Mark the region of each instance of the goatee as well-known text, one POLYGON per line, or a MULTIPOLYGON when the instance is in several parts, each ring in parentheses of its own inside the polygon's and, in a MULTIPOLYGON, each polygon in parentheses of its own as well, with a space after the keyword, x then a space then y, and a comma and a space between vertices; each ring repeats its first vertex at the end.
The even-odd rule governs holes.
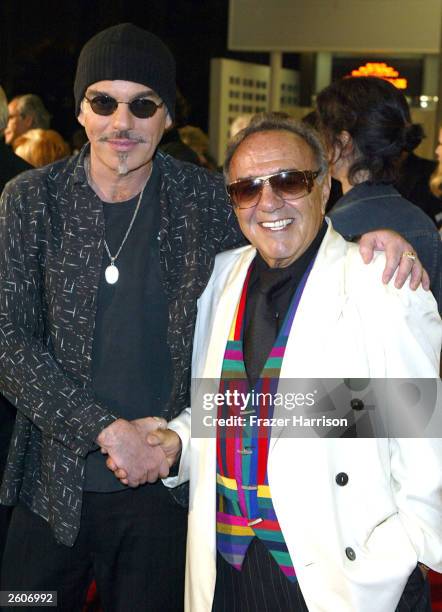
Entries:
POLYGON ((128 158, 128 154, 123 152, 119 152, 121 153, 118 153, 118 175, 123 176, 128 174, 128 166, 127 162, 128 158))

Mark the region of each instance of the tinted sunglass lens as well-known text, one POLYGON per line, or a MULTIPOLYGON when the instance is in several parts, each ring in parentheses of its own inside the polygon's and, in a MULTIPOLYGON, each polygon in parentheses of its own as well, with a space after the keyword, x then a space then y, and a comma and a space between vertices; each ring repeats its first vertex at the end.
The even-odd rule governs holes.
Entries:
POLYGON ((246 180, 230 185, 229 190, 229 194, 235 206, 242 208, 253 207, 256 203, 262 188, 262 184, 260 181, 246 180))
POLYGON ((148 118, 154 115, 158 107, 158 106, 153 100, 146 98, 137 98, 130 102, 129 107, 134 116, 138 118, 148 118))
POLYGON ((239 208, 250 208, 256 206, 260 199, 264 184, 268 182, 272 190, 277 197, 288 200, 300 198, 310 193, 313 184, 313 180, 318 174, 318 172, 314 173, 312 178, 309 177, 313 174, 309 171, 285 170, 273 175, 241 180, 228 186, 228 193, 234 205, 239 208))
POLYGON ((115 99, 109 96, 95 96, 90 102, 91 107, 93 111, 97 114, 105 116, 110 115, 117 109, 118 103, 115 99))
POLYGON ((305 178, 303 172, 287 172, 278 174, 270 178, 270 184, 275 192, 283 197, 299 197, 307 193, 308 190, 306 184, 305 178))
MULTIPOLYGON (((146 98, 137 98, 128 103, 130 111, 136 118, 148 118, 154 115, 156 111, 162 104, 156 104, 153 100, 146 98)), ((105 95, 98 95, 91 99, 87 98, 90 104, 92 109, 97 115, 108 116, 112 114, 117 110, 119 102, 111 96, 105 95)))

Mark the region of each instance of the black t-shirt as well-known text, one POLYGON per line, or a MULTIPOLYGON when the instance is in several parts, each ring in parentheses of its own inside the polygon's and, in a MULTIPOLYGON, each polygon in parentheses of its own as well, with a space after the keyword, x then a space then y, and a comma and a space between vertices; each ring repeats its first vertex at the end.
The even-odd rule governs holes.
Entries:
MULTIPOLYGON (((92 374, 93 388, 97 399, 107 405, 112 412, 128 420, 160 414, 170 395, 172 376, 171 358, 167 342, 168 318, 168 305, 161 278, 158 235, 160 216, 159 196, 160 190, 160 173, 154 163, 153 172, 146 186, 140 207, 131 231, 115 263, 119 271, 119 279, 113 286, 106 282, 104 274, 106 268, 110 263, 108 255, 104 251, 99 289, 92 358, 92 374)), ((107 243, 111 254, 115 255, 129 226, 138 201, 137 196, 126 202, 103 203, 107 243)), ((126 489, 106 467, 105 458, 98 450, 87 456, 85 491, 116 491, 126 489)))

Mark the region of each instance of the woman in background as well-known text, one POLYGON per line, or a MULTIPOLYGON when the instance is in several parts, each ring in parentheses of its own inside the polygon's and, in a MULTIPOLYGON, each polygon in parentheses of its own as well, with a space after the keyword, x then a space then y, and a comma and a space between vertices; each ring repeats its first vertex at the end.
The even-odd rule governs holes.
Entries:
POLYGON ((15 141, 15 153, 20 157, 35 167, 41 167, 70 155, 70 148, 59 133, 54 130, 33 129, 26 132, 15 141))
POLYGON ((433 194, 439 198, 442 198, 442 129, 440 127, 438 137, 438 143, 435 152, 438 162, 438 166, 433 174, 430 179, 430 188, 433 194))
POLYGON ((382 79, 370 77, 355 77, 336 81, 320 92, 317 98, 317 107, 320 129, 323 133, 331 153, 331 175, 342 183, 343 195, 335 205, 329 215, 336 230, 349 239, 377 227, 392 229, 400 233, 414 246, 430 276, 431 288, 441 311, 442 305, 442 244, 435 225, 423 211, 401 196, 393 185, 396 179, 402 152, 411 146, 420 127, 412 123, 408 106, 403 94, 390 83, 382 79))
POLYGON ((438 215, 438 219, 441 223, 441 226, 439 230, 442 237, 442 127, 439 129, 438 144, 435 150, 436 156, 438 161, 438 165, 436 169, 430 178, 429 186, 431 191, 435 196, 441 200, 441 205, 440 212, 438 215))

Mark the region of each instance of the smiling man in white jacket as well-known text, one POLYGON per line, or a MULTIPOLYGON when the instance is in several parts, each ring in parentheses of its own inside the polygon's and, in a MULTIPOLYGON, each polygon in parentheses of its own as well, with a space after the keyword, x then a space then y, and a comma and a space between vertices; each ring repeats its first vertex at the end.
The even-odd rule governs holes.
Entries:
MULTIPOLYGON (((168 425, 169 429, 152 434, 149 442, 162 444, 171 457, 181 451, 178 476, 164 480, 169 487, 191 479, 186 579, 186 611, 193 612, 227 611, 232 600, 240 611, 263 609, 275 598, 274 609, 320 612, 394 612, 399 602, 414 610, 425 610, 424 570, 417 563, 442 571, 442 443, 438 438, 290 439, 271 429, 268 434, 265 497, 275 511, 274 528, 288 555, 285 562, 276 563, 271 544, 261 544, 256 562, 247 551, 236 565, 225 549, 239 531, 227 525, 242 525, 252 541, 260 539, 256 524, 263 518, 247 515, 241 503, 229 506, 222 485, 237 493, 245 473, 243 468, 221 476, 220 457, 227 447, 213 437, 190 437, 190 407, 168 425), (278 592, 259 578, 262 558, 287 586, 284 605, 278 592), (253 591, 260 592, 253 604, 253 591)), ((224 380, 229 347, 241 347, 236 356, 254 389, 267 372, 265 363, 257 382, 250 374, 255 353, 248 351, 248 326, 256 313, 253 279, 261 283, 260 270, 288 270, 303 262, 288 290, 296 295, 276 318, 293 314, 285 342, 281 344, 281 326, 276 333, 284 351, 276 375, 279 390, 284 388, 284 380, 298 378, 438 378, 442 325, 432 294, 382 284, 380 280, 384 258, 380 255, 369 265, 363 264, 356 247, 345 240, 322 220, 328 193, 325 156, 316 135, 302 125, 266 116, 241 133, 228 150, 226 163, 228 190, 242 230, 252 245, 218 255, 210 282, 199 301, 193 356, 193 409, 201 412, 200 397, 204 379, 224 380), (241 328, 241 304, 246 308, 241 328)), ((275 297, 275 307, 282 303, 275 297)))

